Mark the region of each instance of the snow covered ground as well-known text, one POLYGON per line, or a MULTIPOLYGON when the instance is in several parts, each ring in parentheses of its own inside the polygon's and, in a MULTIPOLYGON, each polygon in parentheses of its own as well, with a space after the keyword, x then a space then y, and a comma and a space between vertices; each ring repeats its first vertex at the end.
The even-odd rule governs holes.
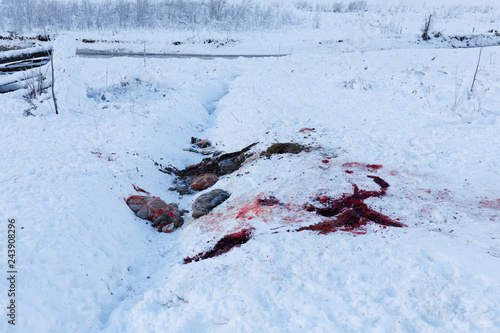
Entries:
MULTIPOLYGON (((462 48, 466 42, 435 38, 429 42, 419 40, 420 27, 429 12, 438 16, 433 30, 449 37, 481 35, 496 43, 492 29, 500 30, 500 8, 472 12, 443 0, 446 7, 336 14, 322 12, 317 30, 310 23, 273 32, 226 33, 210 31, 186 32, 76 32, 60 34, 54 43, 56 93, 61 114, 55 116, 49 92, 28 103, 20 91, 0 95, 0 203, 2 267, 7 267, 7 220, 16 218, 17 326, 8 325, 6 315, 0 322, 1 332, 472 332, 500 332, 500 46, 483 47, 473 91, 471 87, 481 48, 462 48), (174 177, 158 171, 158 164, 182 168, 199 162, 203 156, 189 151, 191 137, 208 138, 223 152, 235 151, 255 142, 254 157, 235 173, 222 177, 214 187, 230 191, 231 197, 208 215, 196 220, 186 213, 184 226, 171 234, 159 233, 145 221, 136 217, 123 201, 140 187, 189 211, 196 196, 169 191, 174 177), (355 232, 339 231, 328 234, 295 230, 326 220, 304 209, 305 204, 319 205, 315 198, 353 193, 353 184, 364 190, 380 189, 367 175, 379 176, 390 184, 386 196, 366 199, 368 206, 408 226, 400 229, 370 223, 355 232), (75 50, 85 48, 139 52, 146 46, 149 52, 215 54, 276 54, 280 57, 226 59, 115 57, 78 57, 75 50), (185 264, 183 259, 211 249, 223 236, 247 228, 255 228, 249 242, 218 257, 185 264), (311 151, 259 159, 257 154, 276 142, 295 142, 312 147, 311 151), (274 196, 281 205, 259 207, 256 200, 274 196), (82 43, 83 38, 118 40, 122 43, 82 43)), ((1 306, 7 313, 9 281, 1 278, 1 306)))

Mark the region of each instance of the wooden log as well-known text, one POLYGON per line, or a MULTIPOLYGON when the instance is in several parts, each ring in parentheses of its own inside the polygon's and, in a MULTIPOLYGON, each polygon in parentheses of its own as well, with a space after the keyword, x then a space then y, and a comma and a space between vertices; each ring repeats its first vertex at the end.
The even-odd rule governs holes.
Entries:
POLYGON ((19 50, 0 52, 0 74, 9 74, 7 75, 0 75, 0 93, 4 93, 21 89, 29 88, 31 82, 37 81, 41 79, 41 83, 44 89, 51 85, 42 81, 46 78, 42 75, 42 70, 39 68, 45 65, 50 61, 50 57, 52 53, 52 45, 43 46, 19 50))
POLYGON ((87 57, 133 57, 174 58, 195 58, 208 59, 221 58, 234 59, 242 57, 245 58, 254 58, 277 57, 289 55, 290 54, 219 54, 202 54, 180 53, 163 53, 141 52, 118 50, 100 50, 81 48, 76 48, 76 56, 87 57))
MULTIPOLYGON (((14 82, 0 86, 0 94, 14 91, 22 89, 26 89, 30 88, 30 80, 37 80, 37 78, 30 78, 28 79, 24 79, 17 82, 14 82)), ((43 81, 41 86, 41 90, 43 90, 47 89, 52 86, 52 83, 44 77, 42 79, 43 81)), ((36 82, 32 84, 34 84, 38 85, 38 83, 36 82)))
POLYGON ((25 60, 21 60, 9 63, 0 64, 0 73, 10 73, 27 70, 33 68, 39 67, 47 64, 50 62, 50 58, 47 56, 43 57, 39 57, 25 60))
POLYGON ((10 51, 0 52, 0 64, 5 64, 23 60, 50 56, 52 52, 52 46, 45 46, 43 47, 38 47, 25 49, 21 50, 10 51))
POLYGON ((26 88, 28 80, 37 80, 37 78, 40 74, 41 69, 32 69, 22 72, 18 72, 14 74, 10 75, 4 75, 0 76, 0 93, 4 93, 26 88))
POLYGON ((3 93, 15 91, 20 89, 24 89, 28 87, 28 83, 25 81, 27 81, 35 78, 28 78, 26 79, 21 80, 14 82, 8 83, 0 86, 0 93, 3 93))

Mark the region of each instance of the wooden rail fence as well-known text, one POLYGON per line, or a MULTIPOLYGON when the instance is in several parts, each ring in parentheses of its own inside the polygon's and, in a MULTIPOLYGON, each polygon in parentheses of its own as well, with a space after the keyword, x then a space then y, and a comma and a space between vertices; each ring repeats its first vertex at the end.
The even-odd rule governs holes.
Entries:
MULTIPOLYGON (((30 81, 37 80, 38 83, 41 80, 45 80, 45 73, 41 69, 41 67, 49 63, 52 52, 52 46, 43 46, 20 50, 0 52, 0 93, 8 92, 29 87, 30 81)), ((47 81, 41 84, 45 87, 47 86, 47 81)))

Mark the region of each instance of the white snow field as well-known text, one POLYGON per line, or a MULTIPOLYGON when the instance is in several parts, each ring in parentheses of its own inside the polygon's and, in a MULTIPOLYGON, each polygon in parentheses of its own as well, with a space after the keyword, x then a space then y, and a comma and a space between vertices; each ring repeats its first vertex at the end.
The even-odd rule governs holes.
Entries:
POLYGON ((362 13, 320 13, 315 19, 274 31, 131 31, 59 32, 54 42, 55 90, 60 112, 56 116, 50 90, 30 101, 22 90, 0 94, 0 260, 5 278, 0 279, 1 332, 500 332, 500 45, 494 30, 500 30, 500 9, 494 1, 477 9, 446 0, 402 10, 370 6, 362 13), (213 188, 228 190, 232 196, 209 214, 195 220, 187 212, 184 225, 173 233, 160 233, 135 215, 124 200, 137 193, 135 185, 188 211, 199 194, 182 196, 170 190, 175 176, 159 172, 159 165, 182 169, 206 157, 189 151, 191 137, 209 138, 219 151, 232 152, 256 142, 252 157, 235 173, 221 177, 213 188), (353 193, 353 183, 362 190, 377 191, 381 188, 368 176, 377 176, 390 184, 386 195, 364 200, 370 208, 406 225, 403 229, 371 223, 351 231, 340 230, 326 234, 300 229, 328 219, 303 208, 308 203, 319 207, 318 196, 337 198, 353 193), (263 54, 280 56, 254 58, 144 57, 78 57, 75 51, 85 49, 138 53, 146 46, 148 52, 233 55, 263 54), (9 324, 7 224, 14 217, 16 225, 16 325, 9 324), (251 240, 219 256, 185 264, 184 259, 209 250, 225 235, 253 227, 251 240), (294 142, 311 147, 309 152, 262 157, 260 153, 276 142, 294 142), (448 37, 421 41, 421 25, 432 12, 436 18, 432 32, 448 37), (260 207, 256 200, 274 197, 280 204, 260 207), (121 40, 117 43, 82 43, 82 39, 121 40), (498 45, 465 48, 468 39, 474 45, 498 45), (452 36, 467 36, 462 42, 452 36))

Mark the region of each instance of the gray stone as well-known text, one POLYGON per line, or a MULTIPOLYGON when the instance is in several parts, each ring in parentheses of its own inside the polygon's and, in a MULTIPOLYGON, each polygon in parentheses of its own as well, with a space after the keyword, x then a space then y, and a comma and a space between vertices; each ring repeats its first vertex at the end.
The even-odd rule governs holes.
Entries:
POLYGON ((183 211, 179 211, 178 205, 174 203, 168 204, 159 198, 150 196, 142 196, 137 195, 127 198, 127 205, 135 212, 137 217, 152 221, 152 226, 157 227, 159 231, 167 232, 171 232, 181 226, 184 221, 182 217, 183 211))
POLYGON ((235 159, 228 159, 218 162, 219 169, 219 173, 222 175, 226 175, 231 173, 239 169, 241 163, 235 163, 234 160, 238 158, 233 158, 235 159))
POLYGON ((286 153, 297 154, 304 150, 306 148, 305 147, 299 144, 295 143, 276 143, 272 145, 266 150, 266 154, 269 156, 273 154, 284 154, 286 153))
POLYGON ((192 207, 193 212, 192 213, 193 218, 198 218, 209 213, 209 212, 229 198, 230 194, 226 191, 219 189, 217 189, 204 194, 198 197, 193 204, 192 207))
POLYGON ((180 216, 182 212, 176 211, 175 212, 168 214, 163 214, 159 216, 153 221, 152 226, 157 228, 159 232, 160 231, 168 233, 173 231, 183 225, 184 219, 180 216))
POLYGON ((195 190, 200 191, 204 190, 214 185, 219 179, 216 174, 212 174, 208 173, 210 174, 202 174, 197 176, 193 181, 191 188, 195 190))

